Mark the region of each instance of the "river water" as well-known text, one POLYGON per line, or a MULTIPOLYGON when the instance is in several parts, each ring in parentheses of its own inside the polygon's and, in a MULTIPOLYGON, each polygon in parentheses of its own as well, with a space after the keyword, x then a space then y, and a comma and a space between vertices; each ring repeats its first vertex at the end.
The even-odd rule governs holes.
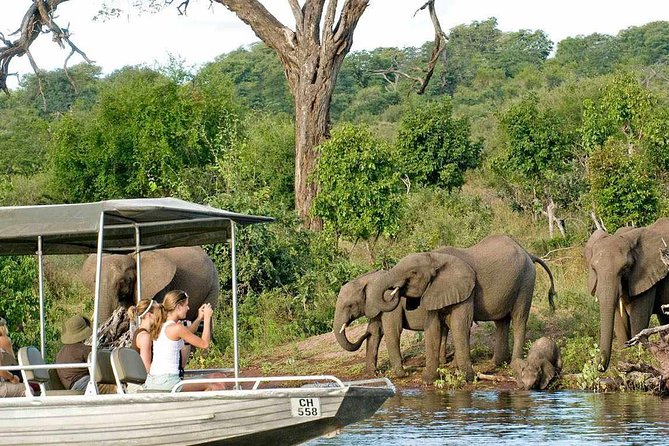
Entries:
POLYGON ((443 392, 427 390, 403 390, 387 401, 374 417, 346 427, 339 435, 331 438, 322 438, 308 442, 308 446, 361 445, 477 445, 535 445, 540 446, 593 444, 618 445, 669 445, 669 399, 663 400, 656 396, 633 393, 617 393, 599 394, 571 391, 543 392, 508 391, 443 392))

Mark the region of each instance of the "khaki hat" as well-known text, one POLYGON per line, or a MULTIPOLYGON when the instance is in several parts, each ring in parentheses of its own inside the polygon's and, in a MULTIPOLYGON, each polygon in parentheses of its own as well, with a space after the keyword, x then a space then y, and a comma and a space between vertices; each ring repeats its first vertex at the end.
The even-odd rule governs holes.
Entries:
POLYGON ((74 316, 65 321, 61 336, 61 342, 64 344, 72 344, 84 341, 86 339, 91 336, 92 332, 91 323, 89 319, 82 316, 74 316))

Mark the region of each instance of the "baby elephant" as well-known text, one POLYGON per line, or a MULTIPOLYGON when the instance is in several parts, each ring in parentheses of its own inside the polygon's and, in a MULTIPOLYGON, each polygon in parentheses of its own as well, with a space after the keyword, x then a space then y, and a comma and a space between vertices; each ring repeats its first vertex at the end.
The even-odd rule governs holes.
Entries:
POLYGON ((526 360, 518 359, 512 362, 512 366, 519 386, 526 389, 546 389, 551 381, 559 372, 562 366, 559 348, 551 338, 543 337, 534 342, 528 353, 526 360))

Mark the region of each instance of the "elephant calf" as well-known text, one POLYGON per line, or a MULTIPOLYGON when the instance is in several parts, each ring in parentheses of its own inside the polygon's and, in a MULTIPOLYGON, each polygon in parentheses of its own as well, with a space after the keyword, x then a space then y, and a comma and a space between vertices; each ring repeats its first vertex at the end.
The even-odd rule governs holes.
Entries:
MULTIPOLYGON (((343 285, 338 296, 333 323, 333 329, 338 342, 346 351, 357 351, 366 339, 366 373, 372 375, 376 374, 379 348, 381 340, 384 336, 392 371, 396 377, 405 377, 407 374, 402 365, 402 357, 400 347, 400 340, 403 330, 423 331, 427 312, 424 307, 420 307, 414 302, 402 297, 401 302, 395 310, 377 315, 369 320, 366 332, 357 340, 352 342, 347 338, 346 329, 351 322, 365 315, 367 286, 382 275, 384 271, 374 271, 360 276, 343 285)), ((440 358, 445 361, 446 357, 446 338, 448 334, 448 328, 442 324, 442 347, 440 353, 440 358)))
POLYGON ((527 389, 546 389, 551 381, 559 372, 562 367, 562 363, 558 346, 551 338, 543 337, 534 342, 525 360, 519 359, 513 361, 512 365, 519 387, 527 389))

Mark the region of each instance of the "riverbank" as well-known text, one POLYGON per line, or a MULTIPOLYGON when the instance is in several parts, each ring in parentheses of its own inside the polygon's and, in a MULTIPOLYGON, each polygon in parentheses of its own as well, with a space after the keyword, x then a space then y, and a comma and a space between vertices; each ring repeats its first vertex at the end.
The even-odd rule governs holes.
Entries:
MULTIPOLYGON (((259 354, 249 358, 243 358, 244 375, 334 375, 344 380, 359 380, 373 377, 365 372, 365 345, 355 352, 344 351, 336 341, 334 333, 330 332, 278 347, 266 354, 259 354)), ((550 386, 555 389, 583 390, 584 385, 591 381, 590 391, 645 391, 658 394, 666 393, 666 381, 658 378, 653 382, 644 382, 650 380, 649 363, 632 364, 622 361, 602 376, 594 370, 588 371, 586 366, 584 373, 566 373, 550 386)), ((492 344, 492 336, 479 326, 474 326, 472 333, 472 355, 477 379, 472 383, 466 383, 457 377, 456 369, 450 364, 443 366, 444 373, 442 381, 434 387, 474 390, 490 389, 499 390, 512 390, 517 388, 511 368, 507 366, 495 368, 484 346, 492 344)), ((401 341, 406 377, 395 377, 390 366, 386 347, 383 340, 379 349, 378 376, 388 377, 398 389, 412 389, 426 387, 420 378, 425 364, 422 332, 404 331, 401 341)), ((348 329, 349 338, 356 339, 366 331, 366 324, 357 324, 348 329)))
MULTIPOLYGON (((344 380, 359 380, 373 377, 365 372, 365 344, 357 352, 349 352, 342 349, 336 341, 334 333, 330 332, 276 348, 270 353, 247 358, 249 364, 244 367, 245 374, 300 375, 334 375, 344 380)), ((401 347, 404 358, 404 368, 407 373, 406 377, 395 377, 390 366, 386 347, 383 340, 379 349, 378 376, 385 376, 392 380, 393 384, 400 389, 408 389, 425 387, 421 379, 425 361, 422 333, 406 331, 402 334, 401 347)), ((477 373, 495 377, 500 380, 478 379, 473 383, 458 387, 465 389, 513 389, 517 385, 511 380, 512 373, 509 367, 499 368, 493 371, 492 360, 475 360, 474 367, 477 373)), ((350 338, 355 339, 362 335, 366 328, 366 323, 350 327, 347 331, 350 338)), ((445 369, 449 370, 450 365, 445 369)))

